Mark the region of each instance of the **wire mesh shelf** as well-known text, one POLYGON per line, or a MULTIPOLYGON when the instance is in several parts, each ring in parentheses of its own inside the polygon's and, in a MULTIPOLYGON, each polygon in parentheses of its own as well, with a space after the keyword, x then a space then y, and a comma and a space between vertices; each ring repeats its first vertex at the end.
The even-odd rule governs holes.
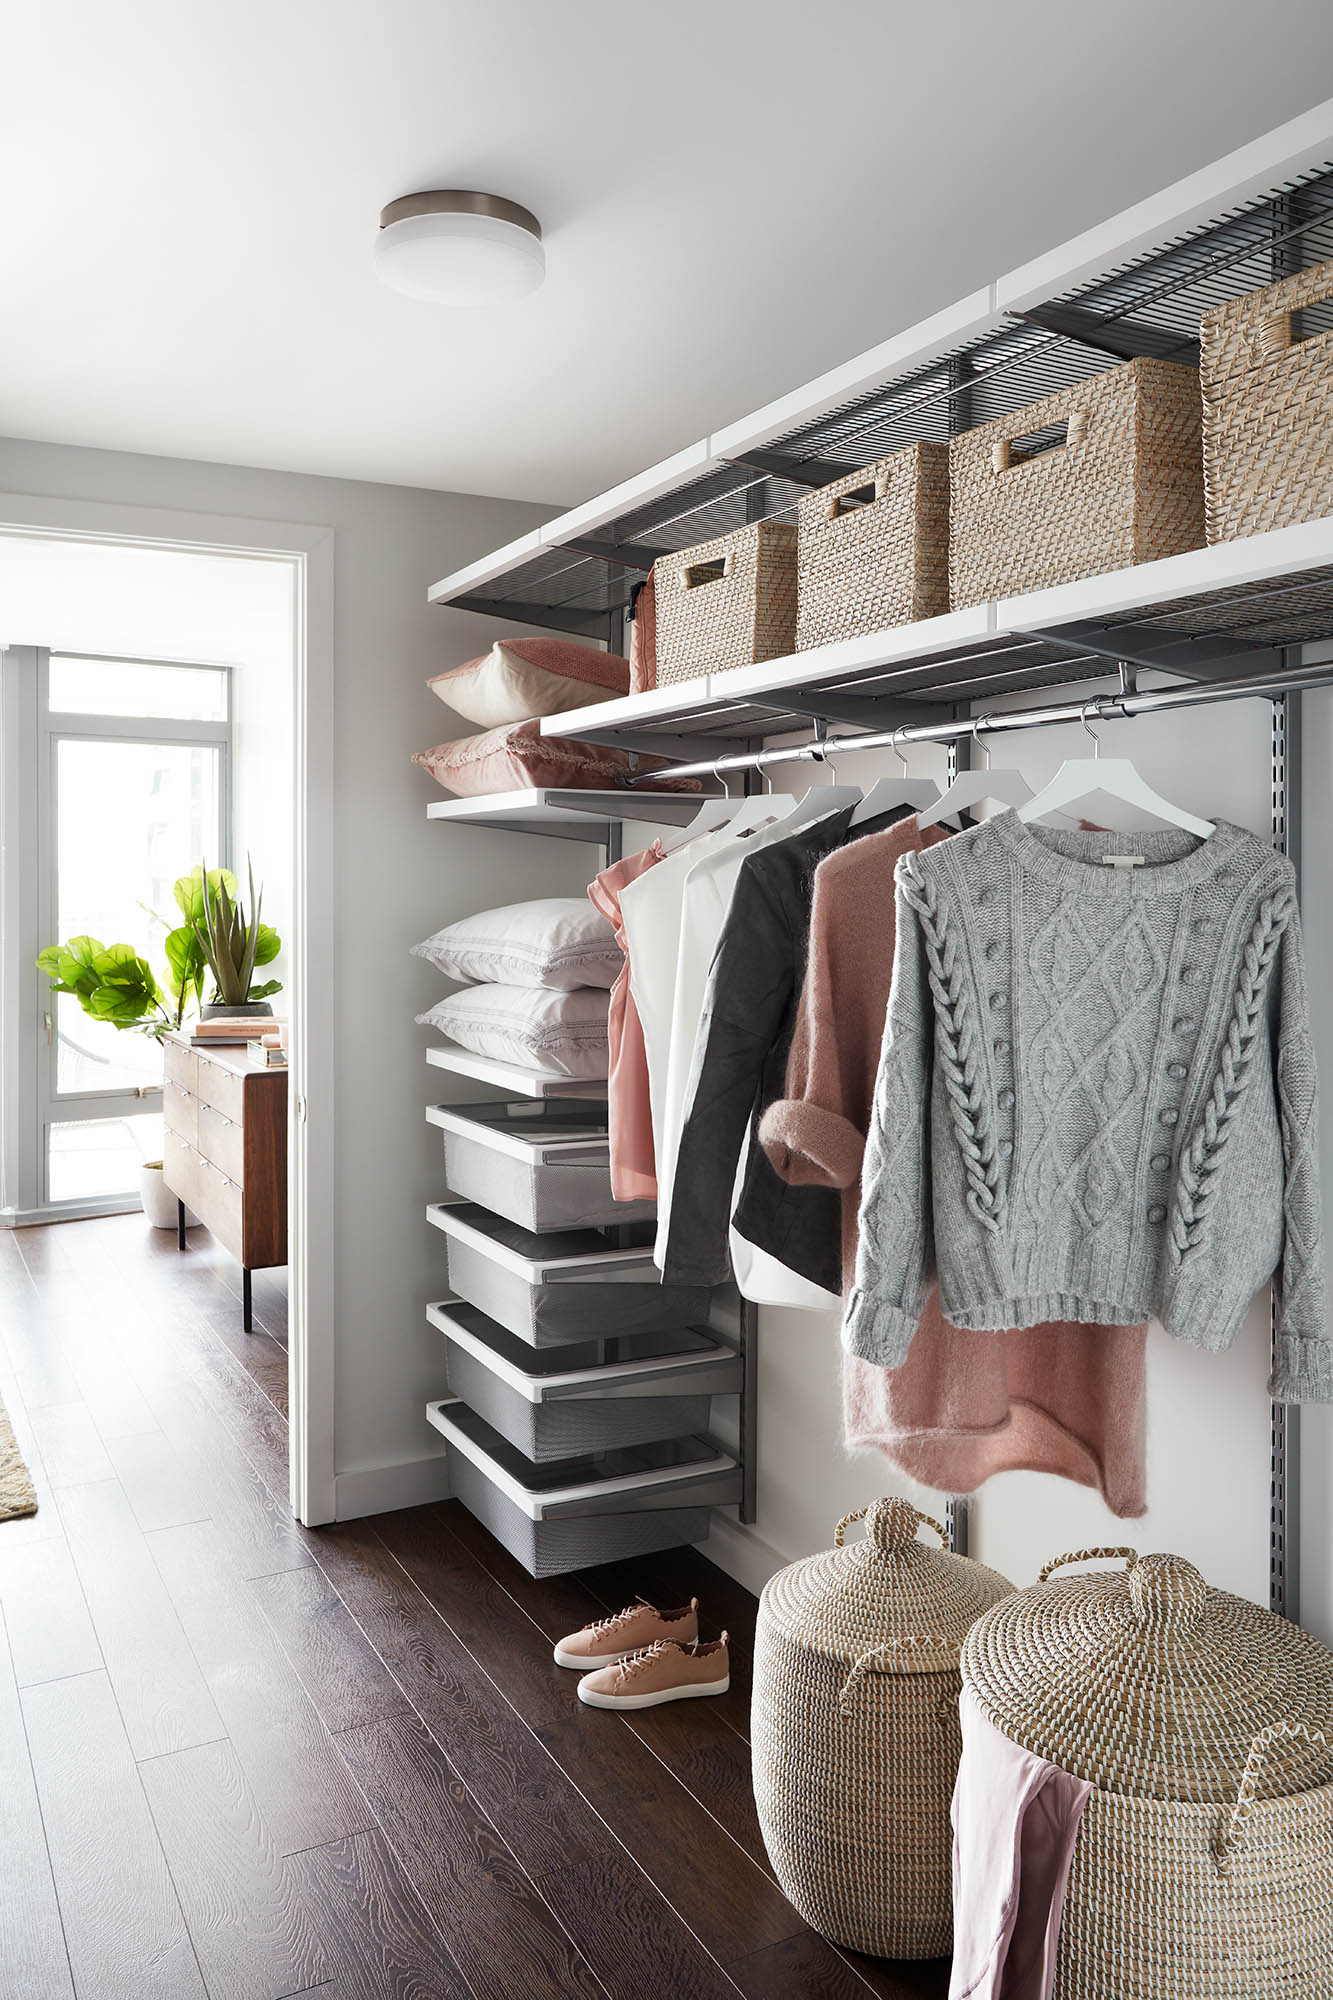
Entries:
MULTIPOLYGON (((1195 364, 1201 313, 1261 287, 1278 277, 1333 257, 1333 166, 1332 160, 1270 190, 994 327, 772 438, 758 458, 777 457, 801 476, 784 478, 751 462, 719 465, 599 526, 597 543, 633 553, 638 564, 549 545, 486 585, 483 593, 446 599, 468 608, 539 624, 543 609, 565 628, 618 641, 617 622, 654 552, 694 546, 757 520, 794 520, 797 502, 810 488, 923 440, 943 441, 1102 373, 1138 353, 1195 364)), ((1332 302, 1303 315, 1303 336, 1333 325, 1332 302)))

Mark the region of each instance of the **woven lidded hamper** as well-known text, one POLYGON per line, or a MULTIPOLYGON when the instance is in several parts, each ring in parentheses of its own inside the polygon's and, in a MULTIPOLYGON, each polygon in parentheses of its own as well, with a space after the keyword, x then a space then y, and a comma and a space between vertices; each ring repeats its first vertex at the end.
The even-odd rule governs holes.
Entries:
POLYGON ((1204 542, 1200 386, 1197 372, 1177 364, 1141 357, 955 438, 950 443, 950 600, 953 608, 1075 580, 1194 549, 1204 542))
POLYGON ((1309 2000, 1333 1994, 1333 1655, 1303 1630, 1239 1597, 1216 1590, 1182 1557, 1101 1548, 1059 1558, 1045 1567, 1038 1585, 1007 1598, 978 1622, 963 1646, 963 1683, 1003 1735, 1094 1785, 1080 1824, 1062 1920, 1055 2000, 1309 2000), (1126 1557, 1129 1570, 1051 1577, 1062 1564, 1108 1557, 1126 1557))
POLYGON ((755 1639, 751 1745, 755 1799, 766 1850, 782 1889, 806 1922, 830 1939, 863 1952, 900 1959, 946 1954, 952 1941, 950 1803, 961 1747, 958 1711, 960 1642, 977 1616, 1014 1587, 994 1570, 916 1540, 920 1524, 944 1530, 901 1499, 880 1499, 867 1511, 865 1540, 844 1547, 844 1530, 861 1512, 839 1522, 833 1549, 795 1563, 774 1575, 761 1596, 755 1639))
POLYGON ((658 686, 790 654, 794 647, 796 619, 796 528, 792 524, 765 521, 752 524, 694 548, 658 557, 653 570, 658 686))
POLYGON ((1333 328, 1303 337, 1292 316, 1333 298, 1333 260, 1205 312, 1201 322, 1201 365, 1207 538, 1210 544, 1333 514, 1333 328))
POLYGON ((948 610, 948 446, 921 442, 809 494, 798 506, 796 651, 942 614, 948 610))

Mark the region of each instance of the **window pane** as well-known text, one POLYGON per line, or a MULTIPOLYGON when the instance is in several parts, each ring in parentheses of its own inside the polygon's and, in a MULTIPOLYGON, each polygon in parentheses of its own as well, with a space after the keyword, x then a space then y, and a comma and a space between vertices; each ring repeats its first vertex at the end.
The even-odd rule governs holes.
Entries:
MULTIPOLYGON (((149 960, 160 983, 167 977, 163 940, 180 919, 173 898, 173 882, 206 857, 216 866, 219 844, 220 751, 213 746, 161 745, 65 738, 57 741, 57 939, 89 935, 106 945, 124 941, 149 960)), ((117 1090, 162 1081, 160 1047, 148 1038, 89 1018, 74 996, 59 996, 56 1009, 58 1093, 117 1090)))
POLYGON ((52 712, 151 717, 224 722, 227 718, 228 676, 225 669, 89 659, 52 654, 49 665, 49 707, 52 712))
POLYGON ((123 1118, 54 1123, 49 1127, 48 1168, 48 1199, 53 1202, 96 1198, 138 1192, 138 1169, 145 1161, 162 1159, 162 1118, 160 1112, 123 1118))

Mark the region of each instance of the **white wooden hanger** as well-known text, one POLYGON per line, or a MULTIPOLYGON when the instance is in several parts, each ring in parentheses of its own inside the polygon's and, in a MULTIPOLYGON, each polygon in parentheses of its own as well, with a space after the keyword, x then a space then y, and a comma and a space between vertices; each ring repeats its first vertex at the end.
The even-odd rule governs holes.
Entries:
POLYGON ((908 806, 917 810, 933 805, 940 797, 940 788, 932 779, 911 779, 907 758, 897 746, 901 729, 894 732, 891 747, 902 767, 901 776, 882 778, 873 783, 853 814, 851 824, 854 828, 899 806, 908 806))
MULTIPOLYGON (((859 806, 862 795, 859 786, 837 783, 834 769, 835 783, 828 786, 810 787, 782 817, 782 824, 790 832, 845 808, 859 806)), ((813 747, 816 760, 832 768, 825 740, 820 736, 813 747)))
POLYGON ((1017 811, 1019 820, 1027 823, 1059 811, 1100 791, 1205 840, 1215 832, 1215 825, 1175 805, 1151 788, 1129 758, 1102 758, 1099 736, 1086 719, 1089 707, 1100 714, 1096 700, 1086 704, 1082 713, 1083 726, 1095 745, 1094 756, 1065 760, 1051 781, 1017 811))
MULTIPOLYGON (((983 750, 985 767, 960 772, 931 807, 918 813, 918 822, 921 830, 936 824, 947 816, 957 816, 986 800, 1016 807, 1033 798, 1032 789, 1020 772, 1012 769, 992 769, 990 748, 988 743, 983 750)), ((973 719, 971 732, 974 745, 978 742, 978 727, 989 718, 984 715, 973 719)))
MULTIPOLYGON (((791 794, 770 793, 715 797, 705 800, 694 817, 686 827, 661 840, 664 855, 677 851, 696 838, 725 831, 739 835, 782 816, 800 802, 791 794)), ((714 776, 720 776, 715 767, 714 776)))

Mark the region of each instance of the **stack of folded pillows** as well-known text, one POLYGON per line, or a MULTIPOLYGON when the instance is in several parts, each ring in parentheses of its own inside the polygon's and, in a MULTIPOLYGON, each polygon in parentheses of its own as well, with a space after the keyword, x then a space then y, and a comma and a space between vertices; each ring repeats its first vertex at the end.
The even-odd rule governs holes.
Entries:
MULTIPOLYGON (((424 767, 447 791, 472 796, 529 787, 607 789, 622 785, 636 772, 662 769, 662 760, 568 739, 542 737, 540 719, 628 694, 631 687, 629 661, 573 641, 552 637, 528 637, 495 643, 487 654, 432 678, 427 684, 456 714, 479 725, 482 733, 447 742, 415 755, 412 761, 424 767)), ((698 789, 697 781, 662 781, 673 789, 698 789)))
POLYGON ((607 1020, 610 988, 625 963, 612 926, 585 898, 549 898, 489 911, 448 925, 412 949, 450 979, 469 983, 417 1017, 418 1023, 434 1027, 474 1055, 575 1079, 604 1079, 608 1069, 607 1020))

